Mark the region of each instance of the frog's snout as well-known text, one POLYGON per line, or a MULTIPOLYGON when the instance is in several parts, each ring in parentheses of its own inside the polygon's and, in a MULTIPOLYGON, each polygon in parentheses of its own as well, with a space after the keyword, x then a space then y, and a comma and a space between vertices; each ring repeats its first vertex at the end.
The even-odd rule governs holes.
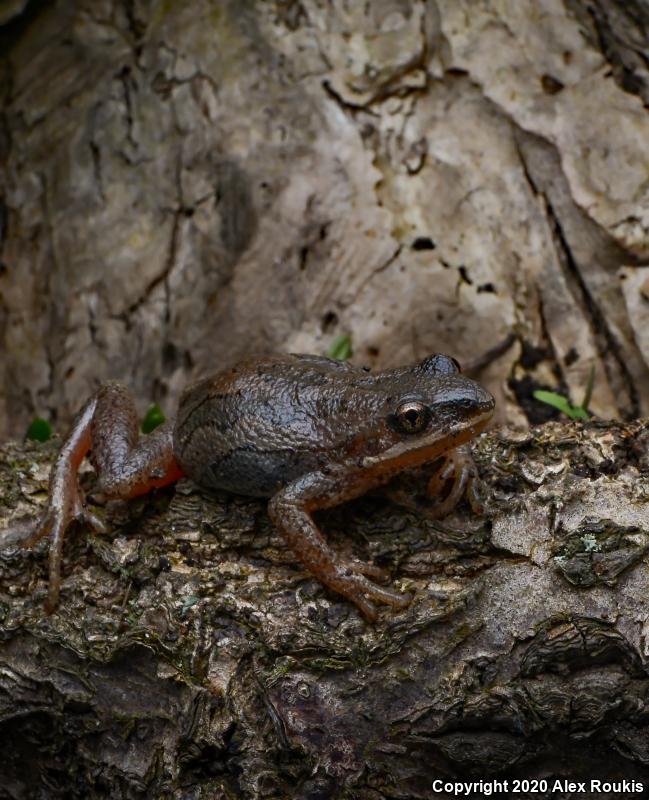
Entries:
POLYGON ((486 421, 492 416, 495 406, 495 399, 489 392, 476 382, 463 379, 461 383, 445 387, 444 391, 439 394, 435 400, 433 408, 439 418, 475 421, 482 420, 486 421))
POLYGON ((495 406, 495 399, 490 392, 485 389, 481 385, 476 383, 475 385, 476 389, 476 396, 475 401, 477 410, 482 413, 493 413, 495 406))
POLYGON ((470 402, 471 407, 467 409, 467 419, 476 430, 477 433, 487 425, 493 414, 495 407, 495 398, 485 389, 480 385, 475 383, 473 387, 473 396, 470 402))

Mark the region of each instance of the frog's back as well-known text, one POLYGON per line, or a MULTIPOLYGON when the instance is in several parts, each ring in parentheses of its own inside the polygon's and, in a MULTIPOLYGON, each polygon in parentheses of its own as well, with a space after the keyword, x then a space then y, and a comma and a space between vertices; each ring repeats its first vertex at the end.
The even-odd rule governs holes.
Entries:
POLYGON ((287 483, 305 473, 328 463, 332 452, 349 433, 349 424, 341 425, 341 418, 348 419, 348 410, 340 411, 351 402, 358 402, 358 389, 353 387, 367 379, 367 373, 344 363, 316 356, 280 355, 268 357, 251 358, 232 368, 194 383, 185 390, 180 401, 174 436, 174 451, 183 470, 200 485, 252 496, 270 496, 287 483))

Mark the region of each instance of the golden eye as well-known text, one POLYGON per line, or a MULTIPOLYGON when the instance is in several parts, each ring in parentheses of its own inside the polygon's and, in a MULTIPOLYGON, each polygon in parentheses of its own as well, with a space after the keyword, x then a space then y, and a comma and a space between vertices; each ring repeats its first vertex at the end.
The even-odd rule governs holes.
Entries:
POLYGON ((430 419, 430 410, 426 405, 418 401, 413 400, 403 402, 397 409, 394 419, 396 426, 401 432, 411 434, 420 432, 426 427, 430 419))

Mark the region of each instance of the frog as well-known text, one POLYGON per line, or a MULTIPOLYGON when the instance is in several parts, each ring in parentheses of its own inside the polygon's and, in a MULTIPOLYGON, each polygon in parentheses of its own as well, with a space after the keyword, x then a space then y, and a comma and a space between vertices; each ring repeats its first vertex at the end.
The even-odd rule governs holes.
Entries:
POLYGON ((409 478, 421 489, 422 477, 431 499, 426 513, 437 518, 450 512, 474 480, 467 444, 487 426, 494 412, 495 398, 477 382, 463 375, 456 360, 443 354, 433 354, 414 364, 373 372, 345 361, 304 354, 249 356, 239 363, 191 383, 182 392, 175 415, 147 435, 141 435, 135 400, 125 385, 115 381, 104 382, 79 411, 51 468, 46 505, 24 545, 29 546, 49 536, 49 577, 46 610, 53 613, 59 603, 63 546, 66 531, 75 520, 103 533, 106 525, 87 506, 77 477, 81 463, 87 455, 97 475, 97 490, 106 499, 128 500, 186 478, 208 490, 223 490, 244 496, 266 498, 269 518, 302 566, 324 586, 357 606, 367 620, 376 621, 379 604, 403 611, 413 598, 385 586, 389 574, 373 563, 341 558, 329 545, 314 519, 314 513, 349 501, 373 490, 394 486, 394 500, 409 506, 409 478), (446 497, 434 499, 446 486, 446 497))

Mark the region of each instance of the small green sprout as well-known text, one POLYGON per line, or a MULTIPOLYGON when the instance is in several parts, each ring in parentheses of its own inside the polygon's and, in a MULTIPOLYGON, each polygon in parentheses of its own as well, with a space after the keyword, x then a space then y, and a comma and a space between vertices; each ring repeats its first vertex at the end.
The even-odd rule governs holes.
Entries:
POLYGON ((151 432, 160 425, 165 422, 165 415, 157 404, 154 404, 150 406, 145 415, 142 422, 141 429, 143 433, 147 434, 151 432))
POLYGON ((49 422, 43 418, 37 417, 33 419, 28 428, 25 435, 27 439, 41 442, 45 442, 49 440, 52 434, 52 428, 49 422))
POLYGON ((579 419, 586 420, 590 419, 591 414, 588 409, 592 395, 595 371, 593 366, 590 371, 588 380, 582 403, 579 405, 573 405, 568 398, 561 394, 555 392, 544 390, 537 390, 533 392, 534 398, 551 406, 557 409, 573 420, 579 419))
POLYGON ((349 335, 344 334, 336 337, 333 341, 327 353, 328 357, 334 359, 344 361, 350 358, 353 354, 352 347, 352 341, 349 335))
POLYGON ((581 406, 573 406, 565 396, 554 392, 543 390, 536 390, 533 394, 534 398, 551 406, 559 410, 571 419, 582 419, 586 420, 591 417, 586 410, 581 406))

